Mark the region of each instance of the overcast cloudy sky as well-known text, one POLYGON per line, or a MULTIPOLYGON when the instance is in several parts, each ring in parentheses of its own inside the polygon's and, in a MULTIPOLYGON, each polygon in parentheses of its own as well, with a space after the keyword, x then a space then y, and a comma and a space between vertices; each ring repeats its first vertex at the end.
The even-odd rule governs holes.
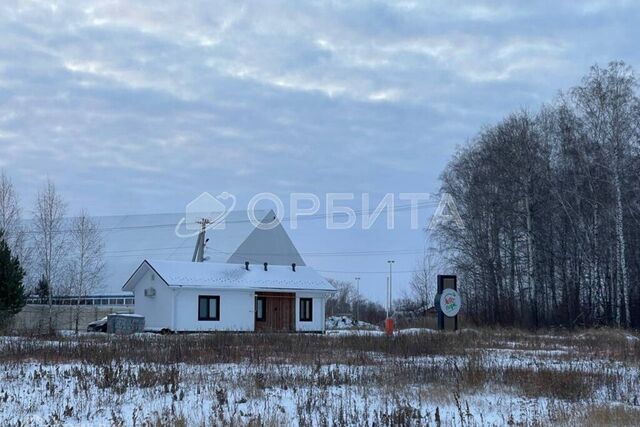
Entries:
MULTIPOLYGON (((522 108, 534 109, 577 82, 593 64, 620 58, 639 69, 640 4, 633 1, 458 2, 454 1, 280 1, 258 2, 18 1, 4 0, 0 5, 0 164, 15 182, 28 214, 35 192, 49 175, 69 202, 71 211, 84 207, 95 214, 181 211, 186 203, 202 191, 230 191, 241 198, 262 190, 285 195, 294 190, 323 194, 328 191, 385 192, 438 191, 438 176, 453 152, 484 125, 495 122, 509 112, 522 108)), ((420 232, 411 246, 419 246, 420 232)))

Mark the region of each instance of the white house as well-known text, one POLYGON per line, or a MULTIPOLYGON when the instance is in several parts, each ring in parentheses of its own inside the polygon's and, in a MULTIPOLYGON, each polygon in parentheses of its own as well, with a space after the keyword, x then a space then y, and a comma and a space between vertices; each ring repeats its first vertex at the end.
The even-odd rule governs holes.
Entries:
MULTIPOLYGON (((82 306, 97 306, 91 312, 100 317, 107 312, 113 312, 115 305, 145 316, 147 329, 155 330, 192 331, 220 330, 237 331, 324 331, 325 300, 335 289, 311 268, 307 266, 289 236, 272 211, 254 211, 254 219, 273 227, 256 227, 245 211, 230 211, 224 223, 206 231, 206 243, 197 219, 206 217, 207 211, 200 215, 189 210, 191 217, 182 213, 96 217, 104 243, 104 273, 102 283, 81 299, 82 306), (194 256, 194 248, 199 248, 197 262, 191 262, 194 256)), ((53 304, 75 303, 78 296, 57 296, 53 304)), ((32 303, 41 304, 42 298, 34 298, 32 303)), ((73 218, 65 218, 68 224, 73 218)))
POLYGON ((135 313, 145 316, 145 328, 149 330, 196 331, 241 331, 324 332, 325 300, 336 289, 310 267, 294 265, 243 264, 173 261, 155 261, 145 260, 126 283, 122 290, 133 292, 135 297, 135 313))
MULTIPOLYGON (((236 215, 224 228, 207 231, 206 246, 204 231, 198 239, 190 237, 167 256, 156 257, 153 248, 148 249, 149 254, 154 254, 155 260, 146 259, 129 268, 128 279, 122 289, 126 295, 133 292, 134 310, 145 317, 145 327, 150 330, 195 331, 299 331, 324 332, 325 300, 336 289, 305 263, 281 224, 269 228, 255 227, 247 220, 236 215), (188 252, 203 262, 188 262, 192 257, 182 248, 195 241, 188 252), (199 256, 193 254, 194 245, 199 256)), ((153 232, 145 245, 155 244, 162 248, 160 241, 169 241, 167 228, 152 229, 144 227, 143 232, 153 232)), ((275 219, 273 212, 262 212, 262 223, 269 223, 275 219)), ((121 274, 126 264, 122 262, 117 269, 121 274)), ((136 234, 139 239, 143 234, 138 230, 136 234)), ((135 240, 133 235, 126 240, 135 240)), ((128 233, 129 227, 122 231, 128 233)))

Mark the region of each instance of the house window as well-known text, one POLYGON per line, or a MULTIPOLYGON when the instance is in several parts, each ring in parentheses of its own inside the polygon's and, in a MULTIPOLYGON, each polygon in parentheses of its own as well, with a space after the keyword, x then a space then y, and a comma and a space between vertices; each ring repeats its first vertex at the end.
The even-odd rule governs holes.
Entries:
POLYGON ((312 298, 300 298, 300 321, 312 321, 313 310, 312 307, 312 298))
POLYGON ((265 321, 266 319, 266 297, 256 297, 255 320, 258 321, 265 321))
POLYGON ((198 311, 198 321, 219 321, 220 296, 199 296, 198 311))

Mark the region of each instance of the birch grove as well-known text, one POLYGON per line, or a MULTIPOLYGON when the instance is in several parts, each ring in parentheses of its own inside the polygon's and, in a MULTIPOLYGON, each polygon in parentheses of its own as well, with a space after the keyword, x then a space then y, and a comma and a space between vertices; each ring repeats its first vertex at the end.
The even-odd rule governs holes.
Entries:
POLYGON ((605 68, 594 66, 580 84, 536 112, 526 111, 515 113, 478 134, 470 144, 458 152, 442 175, 442 190, 453 195, 465 228, 446 223, 438 231, 438 239, 447 247, 451 263, 459 273, 468 315, 481 322, 526 326, 581 325, 607 325, 640 327, 640 102, 637 83, 632 69, 621 62, 612 62, 605 68))
POLYGON ((448 223, 438 229, 438 237, 448 250, 450 261, 461 277, 461 290, 465 299, 468 315, 480 322, 525 326, 590 325, 640 326, 640 153, 640 102, 637 82, 631 69, 622 62, 612 62, 606 69, 594 66, 580 84, 537 112, 519 112, 484 130, 466 147, 459 151, 442 175, 442 189, 453 196, 464 223, 464 229, 448 223))

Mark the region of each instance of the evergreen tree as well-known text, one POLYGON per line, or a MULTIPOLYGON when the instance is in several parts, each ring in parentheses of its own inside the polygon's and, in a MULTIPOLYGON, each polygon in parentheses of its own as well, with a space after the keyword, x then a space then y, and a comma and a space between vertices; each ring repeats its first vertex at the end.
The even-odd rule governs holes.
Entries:
POLYGON ((26 296, 22 281, 25 273, 21 266, 17 257, 12 255, 4 236, 4 232, 0 229, 0 328, 3 328, 15 314, 19 313, 26 303, 26 296))
POLYGON ((39 298, 44 299, 48 298, 49 292, 49 285, 47 280, 45 276, 43 275, 36 285, 35 293, 37 294, 39 298))

